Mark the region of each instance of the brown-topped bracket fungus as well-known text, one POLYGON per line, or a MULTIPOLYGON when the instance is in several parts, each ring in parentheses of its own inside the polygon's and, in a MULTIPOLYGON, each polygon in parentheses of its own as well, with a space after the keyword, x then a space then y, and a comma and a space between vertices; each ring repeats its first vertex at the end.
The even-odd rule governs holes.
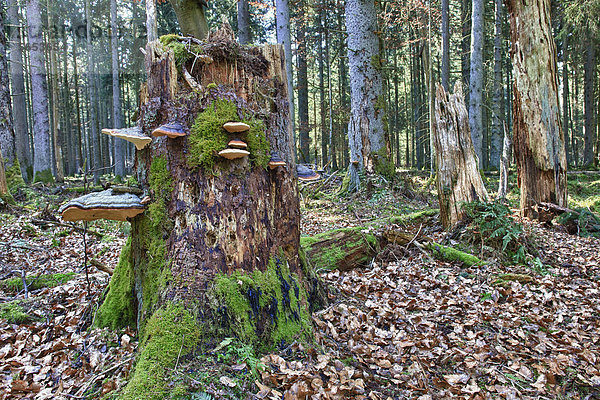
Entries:
POLYGON ((240 122, 228 122, 223 125, 223 127, 227 132, 231 133, 235 133, 247 131, 250 129, 250 126, 244 123, 240 122))
POLYGON ((352 159, 351 164, 356 166, 359 165, 359 161, 357 160, 353 160, 352 159))
POLYGON ((237 149, 233 148, 235 149, 225 149, 219 152, 219 156, 232 160, 242 158, 247 156, 250 154, 248 151, 241 149, 237 149))
POLYGON ((274 169, 281 166, 285 166, 286 162, 281 159, 278 153, 274 151, 274 152, 271 153, 271 158, 268 164, 268 165, 270 169, 274 169))
POLYGON ((308 167, 304 165, 298 164, 297 167, 298 179, 301 181, 314 181, 318 180, 322 177, 321 176, 308 167))
POLYGON ((234 140, 229 141, 228 145, 230 148, 247 149, 248 145, 244 142, 242 140, 236 139, 232 139, 234 140))
POLYGON ((172 138, 182 137, 188 135, 188 130, 181 124, 177 122, 171 122, 160 126, 152 131, 152 135, 156 137, 165 136, 172 138))
POLYGON ((125 221, 143 212, 145 208, 137 195, 130 193, 113 194, 112 188, 104 191, 91 193, 72 200, 63 205, 59 210, 62 216, 65 221, 91 221, 99 219, 103 219, 121 221, 125 221))
POLYGON ((135 126, 137 127, 118 129, 102 129, 102 133, 126 140, 130 142, 134 143, 137 150, 141 150, 147 146, 148 144, 152 142, 152 138, 149 137, 143 134, 141 127, 135 126))

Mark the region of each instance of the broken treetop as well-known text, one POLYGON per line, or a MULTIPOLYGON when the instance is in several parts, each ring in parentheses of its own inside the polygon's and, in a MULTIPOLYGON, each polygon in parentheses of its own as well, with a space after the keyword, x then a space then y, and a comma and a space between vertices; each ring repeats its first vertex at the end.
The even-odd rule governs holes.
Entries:
POLYGON ((143 212, 145 208, 137 195, 130 193, 125 193, 113 194, 113 190, 109 189, 101 192, 96 192, 85 195, 72 200, 63 205, 59 210, 62 216, 65 221, 91 221, 99 219, 104 219, 120 221, 125 221, 143 212))

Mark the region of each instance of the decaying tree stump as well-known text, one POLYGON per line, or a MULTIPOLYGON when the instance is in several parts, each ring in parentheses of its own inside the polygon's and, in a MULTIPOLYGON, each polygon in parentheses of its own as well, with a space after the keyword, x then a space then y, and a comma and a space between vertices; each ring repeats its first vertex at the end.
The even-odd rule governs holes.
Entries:
POLYGON ((188 134, 182 138, 155 137, 150 145, 137 153, 137 179, 152 200, 145 212, 132 220, 132 234, 112 278, 108 295, 98 314, 98 324, 107 326, 138 325, 142 348, 135 371, 123 394, 123 398, 164 398, 168 375, 177 359, 191 353, 199 346, 208 346, 232 335, 261 349, 275 348, 310 336, 310 281, 299 263, 299 204, 292 145, 284 58, 282 46, 243 47, 235 42, 229 28, 212 34, 206 42, 170 35, 148 45, 146 51, 147 86, 142 91, 140 125, 145 136, 177 127, 188 134), (248 156, 230 160, 217 155, 229 145, 239 146, 247 145, 248 156), (231 121, 244 122, 250 129, 229 134, 222 126, 231 121), (286 164, 267 168, 271 155, 276 153, 286 164))
POLYGON ((461 209, 463 203, 475 201, 488 201, 488 195, 480 175, 478 167, 478 160, 474 150, 469 127, 468 113, 464 101, 461 84, 457 81, 453 95, 450 95, 438 84, 435 102, 435 121, 433 125, 433 140, 435 148, 437 173, 437 185, 440 208, 440 216, 443 226, 448 229, 461 219, 463 213, 461 209))

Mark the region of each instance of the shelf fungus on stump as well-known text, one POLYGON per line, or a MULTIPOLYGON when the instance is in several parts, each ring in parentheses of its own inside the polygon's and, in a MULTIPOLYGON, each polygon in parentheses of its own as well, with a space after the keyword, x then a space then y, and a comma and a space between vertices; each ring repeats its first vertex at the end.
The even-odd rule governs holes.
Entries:
POLYGON ((137 150, 141 150, 147 146, 148 144, 152 142, 152 138, 149 137, 143 134, 141 127, 135 126, 137 127, 118 129, 107 129, 109 128, 102 129, 102 133, 134 143, 137 150))
POLYGON ((223 125, 223 127, 227 132, 232 133, 236 133, 248 131, 250 128, 250 126, 244 123, 240 122, 228 122, 223 125))
POLYGON ((172 138, 182 137, 188 135, 188 130, 181 124, 177 122, 172 122, 160 126, 152 131, 152 135, 156 137, 165 136, 172 138))
POLYGON ((271 154, 271 158, 268 164, 268 165, 270 169, 274 169, 281 166, 285 166, 286 162, 282 160, 278 153, 276 152, 272 152, 271 154))
POLYGON ((247 156, 250 154, 248 151, 241 149, 224 149, 218 153, 219 155, 220 156, 228 159, 231 160, 242 158, 247 156))
POLYGON ((128 218, 132 218, 146 210, 144 206, 137 195, 130 193, 113 194, 112 188, 104 191, 91 193, 72 200, 63 205, 59 210, 62 216, 65 221, 91 221, 99 219, 103 219, 121 221, 127 221, 128 218))
POLYGON ((308 167, 304 165, 303 165, 298 164, 297 167, 298 179, 301 181, 315 181, 320 179, 321 177, 320 175, 308 167))
POLYGON ((248 145, 243 141, 238 139, 234 139, 230 141, 229 140, 228 146, 231 148, 243 149, 247 149, 248 145))

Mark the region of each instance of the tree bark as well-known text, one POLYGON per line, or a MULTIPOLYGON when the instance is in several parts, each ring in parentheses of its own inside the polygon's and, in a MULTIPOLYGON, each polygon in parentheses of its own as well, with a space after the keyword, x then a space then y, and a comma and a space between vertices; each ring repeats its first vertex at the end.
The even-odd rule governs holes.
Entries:
POLYGON ((46 66, 44 52, 44 43, 42 33, 42 24, 39 0, 29 0, 27 3, 27 20, 28 26, 30 51, 31 73, 31 86, 33 105, 32 103, 34 123, 34 170, 33 168, 34 182, 39 180, 46 181, 52 179, 52 162, 51 143, 49 129, 49 122, 47 88, 47 81, 46 66))
POLYGON ((25 180, 29 180, 28 172, 32 167, 32 157, 28 130, 26 97, 24 77, 22 46, 22 33, 21 20, 19 16, 18 5, 16 0, 9 0, 7 14, 11 25, 10 34, 10 54, 9 58, 10 66, 10 75, 12 91, 11 95, 13 107, 12 109, 13 123, 15 134, 15 154, 19 161, 22 175, 25 180))
MULTIPOLYGON (((64 182, 64 166, 62 153, 63 137, 59 124, 60 119, 59 106, 59 77, 57 56, 55 51, 58 44, 55 31, 49 30, 47 42, 48 46, 48 56, 50 63, 49 67, 50 79, 49 78, 51 102, 50 102, 52 129, 55 180, 60 183, 64 182)), ((53 11, 50 6, 50 1, 47 1, 47 19, 49 28, 54 26, 53 15, 53 11)))
MULTIPOLYGON (((87 84, 89 104, 89 121, 88 119, 89 133, 88 137, 89 143, 90 158, 87 165, 91 166, 90 170, 94 170, 94 183, 99 183, 102 164, 101 153, 101 143, 99 135, 98 122, 97 93, 96 88, 94 70, 94 52, 92 44, 92 27, 91 4, 90 0, 86 0, 85 4, 86 22, 86 45, 87 67, 87 84)), ((148 0, 147 4, 153 3, 154 0, 148 0)))
POLYGON ((286 79, 288 87, 287 89, 288 95, 290 119, 292 132, 295 133, 295 113, 294 98, 293 83, 292 60, 291 35, 290 29, 289 0, 276 0, 276 15, 277 37, 277 43, 282 44, 284 48, 285 54, 286 79))
POLYGON ((499 180, 498 193, 497 197, 500 199, 505 199, 507 195, 508 181, 510 164, 512 157, 512 150, 511 152, 512 141, 510 136, 506 128, 504 130, 503 149, 499 167, 499 180))
MULTIPOLYGON (((175 11, 180 27, 182 33, 186 36, 192 36, 198 39, 203 39, 207 36, 209 29, 207 20, 205 14, 206 1, 202 0, 169 0, 175 11)), ((153 1, 147 0, 147 21, 149 32, 148 41, 152 41, 156 39, 154 35, 156 32, 156 5, 153 5, 153 10, 148 10, 148 4, 153 1), (153 22, 148 18, 154 13, 153 22), (151 36, 150 29, 154 30, 151 36)))
POLYGON ((250 19, 248 0, 237 0, 237 9, 238 35, 240 44, 249 44, 252 40, 251 36, 250 19))
POLYGON ((5 10, 6 12, 5 2, 2 0, 0 3, 0 156, 7 159, 9 163, 13 163, 15 156, 15 133, 13 129, 13 124, 11 112, 11 101, 7 58, 7 39, 5 33, 5 10))
POLYGON ((308 92, 307 46, 306 45, 306 23, 307 25, 305 10, 306 5, 304 1, 299 4, 298 11, 297 36, 298 45, 297 52, 297 63, 298 61, 297 76, 298 104, 299 138, 299 145, 300 149, 298 156, 300 163, 310 163, 310 136, 309 115, 308 92))
MULTIPOLYGON (((111 26, 111 42, 112 76, 112 98, 113 112, 112 125, 114 129, 122 128, 121 103, 119 79, 119 63, 118 40, 117 31, 118 33, 117 8, 116 0, 111 0, 110 4, 111 26)), ((115 140, 114 145, 114 151, 115 175, 123 177, 125 174, 125 142, 121 140, 115 140)))
MULTIPOLYGON (((156 5, 155 0, 145 0, 146 18, 146 27, 147 41, 149 42, 157 40, 158 38, 157 20, 156 5)), ((174 3, 172 3, 173 7, 177 14, 177 9, 178 9, 174 3)), ((183 33, 183 27, 181 27, 182 22, 183 21, 179 20, 180 26, 183 33)), ((86 3, 90 0, 86 0, 86 3)))
POLYGON ((210 43, 205 47, 214 61, 195 72, 193 77, 203 86, 214 82, 218 86, 203 93, 188 91, 184 83, 178 80, 172 51, 166 52, 159 42, 149 43, 146 49, 147 86, 143 93, 140 120, 146 135, 165 122, 176 120, 190 127, 189 136, 177 139, 157 138, 136 156, 138 180, 153 199, 147 211, 133 219, 130 249, 125 248, 111 281, 110 291, 98 314, 100 324, 113 325, 137 322, 143 342, 136 369, 123 393, 123 399, 160 399, 169 391, 167 376, 179 358, 193 351, 200 343, 209 346, 226 337, 236 336, 242 341, 265 348, 272 348, 309 335, 309 286, 299 262, 299 206, 283 47, 269 44, 259 48, 239 48, 232 35, 226 40, 218 33, 219 41, 210 43), (247 158, 230 161, 215 155, 233 137, 246 140, 250 153, 247 158), (227 135, 221 125, 232 120, 245 119, 251 127, 248 133, 227 135), (271 170, 265 167, 270 150, 276 152, 288 165, 271 170), (162 349, 174 337, 177 341, 176 350, 162 349), (219 57, 225 49, 232 50, 235 59, 219 57), (155 361, 151 354, 161 348, 161 361, 155 361), (163 320, 177 314, 177 320, 165 325, 163 320), (135 300, 125 304, 120 303, 122 298, 135 300))
POLYGON ((596 66, 596 44, 591 37, 592 33, 588 31, 585 51, 584 74, 584 129, 585 133, 584 140, 584 159, 583 161, 585 166, 592 166, 594 163, 594 157, 595 153, 594 148, 597 140, 596 135, 595 116, 596 112, 595 107, 595 88, 596 66))
MULTIPOLYGON (((461 69, 463 88, 469 88, 470 62, 471 24, 470 14, 471 6, 471 0, 461 0, 461 29, 462 33, 461 38, 461 69)), ((468 105, 469 101, 468 96, 465 100, 468 105)), ((468 89, 464 95, 469 96, 468 89)))
POLYGON ((484 0, 473 0, 472 8, 471 29, 471 41, 469 103, 469 122, 473 144, 478 160, 479 168, 483 168, 483 113, 483 75, 484 71, 483 60, 484 28, 484 0))
POLYGON ((564 138, 560 117, 557 76, 556 51, 550 24, 550 0, 533 0, 526 3, 522 0, 509 0, 507 4, 510 12, 511 37, 512 45, 511 52, 514 75, 514 100, 513 109, 514 131, 514 149, 517 162, 518 180, 521 192, 520 207, 522 215, 537 218, 537 213, 532 206, 544 202, 556 204, 562 207, 567 206, 567 183, 566 174, 567 168, 564 138))
POLYGON ((444 228, 449 229, 463 217, 462 204, 466 202, 481 201, 488 201, 488 195, 480 175, 469 129, 467 109, 464 104, 462 86, 458 81, 454 90, 454 94, 450 95, 439 84, 437 89, 435 110, 434 143, 436 149, 437 185, 440 208, 440 217, 444 228))
POLYGON ((492 122, 490 148, 490 165, 495 168, 499 168, 502 148, 503 126, 503 114, 502 110, 503 100, 502 56, 502 0, 496 0, 495 5, 495 25, 494 48, 494 71, 493 92, 492 115, 492 122))
POLYGON ((351 112, 348 133, 351 161, 349 168, 350 176, 349 191, 356 191, 360 185, 359 170, 364 169, 368 173, 375 173, 376 163, 389 161, 389 141, 384 131, 385 101, 383 95, 382 60, 380 52, 379 39, 375 32, 377 28, 377 17, 374 0, 347 0, 346 5, 346 27, 348 35, 348 53, 351 95, 351 112))
POLYGON ((441 75, 442 85, 446 91, 449 91, 449 75, 450 63, 449 52, 450 40, 449 17, 449 0, 443 0, 441 1, 442 35, 442 56, 441 75))

